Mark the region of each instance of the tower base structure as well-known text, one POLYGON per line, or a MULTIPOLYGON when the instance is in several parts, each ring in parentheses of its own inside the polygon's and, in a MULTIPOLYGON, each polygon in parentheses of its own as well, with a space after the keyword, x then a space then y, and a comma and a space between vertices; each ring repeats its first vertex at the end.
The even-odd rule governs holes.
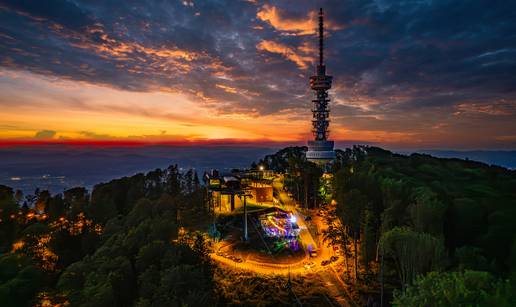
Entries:
POLYGON ((308 147, 308 151, 306 153, 306 159, 317 164, 326 164, 334 160, 336 156, 334 149, 334 141, 326 140, 312 140, 307 142, 308 147))

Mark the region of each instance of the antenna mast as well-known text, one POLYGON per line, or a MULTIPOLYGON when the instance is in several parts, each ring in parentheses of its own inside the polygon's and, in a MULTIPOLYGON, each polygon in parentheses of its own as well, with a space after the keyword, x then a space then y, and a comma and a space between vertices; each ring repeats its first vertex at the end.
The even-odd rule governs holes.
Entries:
POLYGON ((319 13, 319 65, 322 66, 324 62, 324 56, 323 52, 324 44, 323 39, 324 41, 324 21, 323 19, 324 17, 322 8, 320 8, 319 13))

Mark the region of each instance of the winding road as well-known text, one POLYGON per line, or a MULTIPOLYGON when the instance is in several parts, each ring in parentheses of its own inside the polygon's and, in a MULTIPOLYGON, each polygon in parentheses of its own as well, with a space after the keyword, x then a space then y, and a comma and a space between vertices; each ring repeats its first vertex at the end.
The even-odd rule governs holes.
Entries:
MULTIPOLYGON (((323 218, 312 214, 312 223, 317 227, 317 233, 315 239, 311 234, 305 221, 305 215, 301 214, 297 208, 295 201, 284 191, 281 178, 277 178, 273 183, 273 187, 279 197, 284 209, 293 213, 296 217, 298 225, 300 228, 300 238, 304 248, 305 254, 304 259, 286 263, 262 262, 244 258, 242 262, 239 262, 214 252, 210 254, 212 259, 225 266, 232 268, 250 271, 260 274, 267 275, 285 275, 289 274, 296 275, 300 275, 315 274, 334 299, 342 306, 354 306, 351 300, 345 284, 334 267, 343 261, 339 259, 325 266, 320 263, 324 260, 327 260, 334 255, 333 249, 323 244, 320 234, 327 226, 323 218), (318 255, 312 258, 308 253, 308 243, 317 248, 318 255)), ((220 246, 216 246, 215 250, 219 250, 220 246)))

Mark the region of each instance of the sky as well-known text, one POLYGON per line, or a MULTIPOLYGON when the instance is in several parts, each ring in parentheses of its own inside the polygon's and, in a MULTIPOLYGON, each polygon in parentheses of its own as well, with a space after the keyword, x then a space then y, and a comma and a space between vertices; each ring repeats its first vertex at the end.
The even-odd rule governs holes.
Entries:
POLYGON ((282 1, 206 0, 202 1, 62 0, 35 1, 21 0, 0 1, 0 145, 52 143, 125 144, 198 144, 203 143, 262 144, 303 144, 311 135, 311 94, 307 80, 313 73, 317 54, 316 19, 318 7, 324 7, 326 22, 326 62, 328 74, 332 75, 330 138, 341 144, 375 144, 393 149, 415 148, 480 149, 516 149, 516 1, 428 1, 366 1, 330 0, 324 1, 286 0, 282 1))

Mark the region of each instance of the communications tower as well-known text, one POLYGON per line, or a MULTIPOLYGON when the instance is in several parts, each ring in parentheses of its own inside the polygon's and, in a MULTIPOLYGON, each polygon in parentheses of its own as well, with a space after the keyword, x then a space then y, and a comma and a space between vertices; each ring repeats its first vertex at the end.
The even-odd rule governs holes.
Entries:
POLYGON ((310 77, 310 87, 315 93, 315 99, 312 100, 313 104, 313 110, 312 129, 314 140, 307 141, 308 149, 306 156, 307 159, 318 164, 326 164, 335 158, 334 146, 334 142, 327 139, 329 135, 329 112, 328 104, 330 101, 328 98, 328 91, 331 87, 332 81, 332 76, 326 75, 326 67, 324 63, 324 28, 323 11, 321 7, 319 14, 319 62, 316 71, 316 75, 310 77))

